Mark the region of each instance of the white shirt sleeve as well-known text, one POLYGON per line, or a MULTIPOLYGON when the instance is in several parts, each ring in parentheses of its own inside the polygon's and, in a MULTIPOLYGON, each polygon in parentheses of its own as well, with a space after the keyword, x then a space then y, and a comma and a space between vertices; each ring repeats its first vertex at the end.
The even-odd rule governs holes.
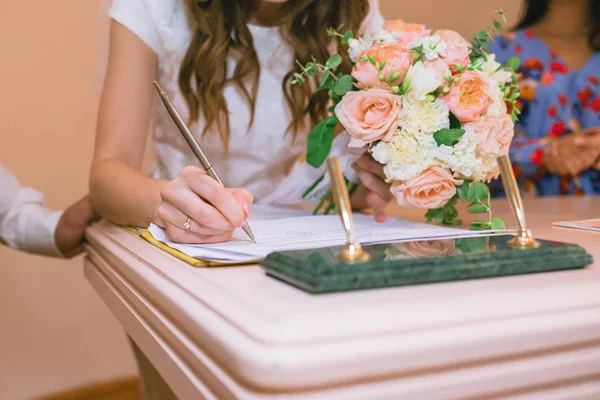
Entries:
POLYGON ((4 242, 11 247, 25 251, 43 255, 61 257, 63 256, 55 244, 54 235, 57 225, 62 215, 62 211, 51 211, 45 208, 44 196, 34 189, 21 187, 15 177, 0 164, 0 241, 4 242))
POLYGON ((133 33, 138 37, 156 53, 159 54, 160 50, 160 40, 156 26, 156 22, 152 17, 153 4, 151 4, 153 0, 114 0, 108 14, 112 19, 122 25, 133 33))
POLYGON ((385 20, 381 13, 379 5, 379 0, 369 0, 370 10, 362 24, 360 35, 366 35, 375 34, 383 30, 385 20))

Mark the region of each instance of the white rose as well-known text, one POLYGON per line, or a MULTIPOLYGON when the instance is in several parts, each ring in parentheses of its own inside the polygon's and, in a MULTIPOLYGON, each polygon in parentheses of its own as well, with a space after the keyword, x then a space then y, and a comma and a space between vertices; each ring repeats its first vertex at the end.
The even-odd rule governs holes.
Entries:
POLYGON ((420 61, 411 66, 405 78, 409 80, 409 86, 408 93, 419 100, 424 100, 426 95, 436 90, 442 83, 437 77, 436 71, 434 69, 426 68, 422 62, 420 61))

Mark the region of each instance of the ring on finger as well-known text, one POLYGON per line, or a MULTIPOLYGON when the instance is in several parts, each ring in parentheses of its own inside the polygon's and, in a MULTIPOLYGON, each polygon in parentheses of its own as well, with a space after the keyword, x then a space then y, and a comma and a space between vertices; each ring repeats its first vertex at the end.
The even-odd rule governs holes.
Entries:
POLYGON ((190 227, 191 227, 190 223, 191 221, 191 217, 188 216, 186 221, 185 221, 183 225, 185 229, 185 230, 190 231, 190 227))

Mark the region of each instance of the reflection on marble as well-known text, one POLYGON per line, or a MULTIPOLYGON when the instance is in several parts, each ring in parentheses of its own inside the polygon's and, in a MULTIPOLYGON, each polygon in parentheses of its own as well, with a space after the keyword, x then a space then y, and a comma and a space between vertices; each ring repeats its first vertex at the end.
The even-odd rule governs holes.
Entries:
POLYGON ((366 250, 372 255, 371 261, 363 263, 343 263, 336 259, 339 247, 310 250, 271 253, 261 264, 268 274, 309 292, 319 293, 366 289, 380 287, 401 286, 533 273, 582 268, 592 262, 592 257, 582 248, 576 245, 549 241, 541 241, 542 247, 533 249, 515 249, 506 243, 514 236, 484 236, 468 238, 418 241, 366 246, 366 250))

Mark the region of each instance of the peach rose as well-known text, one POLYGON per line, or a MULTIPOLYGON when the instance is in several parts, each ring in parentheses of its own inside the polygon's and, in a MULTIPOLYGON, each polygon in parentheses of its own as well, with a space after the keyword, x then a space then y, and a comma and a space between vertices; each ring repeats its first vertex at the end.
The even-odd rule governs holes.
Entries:
POLYGON ((353 68, 352 75, 358 82, 358 86, 363 89, 374 88, 389 88, 387 83, 379 79, 381 73, 388 81, 392 74, 396 72, 402 73, 395 82, 399 86, 410 67, 411 63, 411 58, 410 53, 398 43, 388 44, 381 44, 376 44, 372 47, 360 55, 359 58, 370 56, 374 58, 378 65, 385 60, 385 66, 381 72, 369 61, 363 62, 357 62, 353 68))
POLYGON ((405 46, 414 39, 431 35, 431 30, 425 28, 425 25, 417 24, 412 24, 404 22, 402 19, 395 19, 397 20, 387 21, 384 27, 384 30, 394 33, 398 36, 398 40, 401 45, 405 46))
POLYGON ((449 93, 441 97, 446 102, 449 109, 461 122, 470 122, 474 120, 486 109, 490 102, 488 93, 489 91, 488 83, 475 71, 466 71, 461 76, 459 82, 451 85, 449 93))
POLYGON ((456 65, 460 65, 464 68, 468 67, 469 59, 469 43, 461 35, 454 31, 450 30, 440 30, 434 33, 439 36, 446 44, 446 54, 444 59, 449 68, 455 73, 457 73, 456 65))
POLYGON ((406 207, 411 207, 427 209, 433 209, 438 208, 446 204, 456 193, 456 189, 455 185, 461 185, 464 180, 455 179, 448 170, 438 166, 432 166, 416 177, 405 181, 394 181, 390 190, 395 197, 399 205, 406 207))
POLYGON ((476 152, 480 155, 492 155, 496 158, 500 156, 508 154, 511 142, 514 135, 514 123, 511 117, 507 114, 503 114, 498 116, 482 116, 474 121, 464 124, 463 129, 473 132, 477 142, 476 152))
POLYGON ((382 89, 372 89, 364 91, 358 91, 348 92, 338 104, 335 109, 335 113, 341 123, 351 136, 349 147, 360 147, 377 140, 389 141, 394 131, 398 130, 401 108, 401 97, 382 89))

